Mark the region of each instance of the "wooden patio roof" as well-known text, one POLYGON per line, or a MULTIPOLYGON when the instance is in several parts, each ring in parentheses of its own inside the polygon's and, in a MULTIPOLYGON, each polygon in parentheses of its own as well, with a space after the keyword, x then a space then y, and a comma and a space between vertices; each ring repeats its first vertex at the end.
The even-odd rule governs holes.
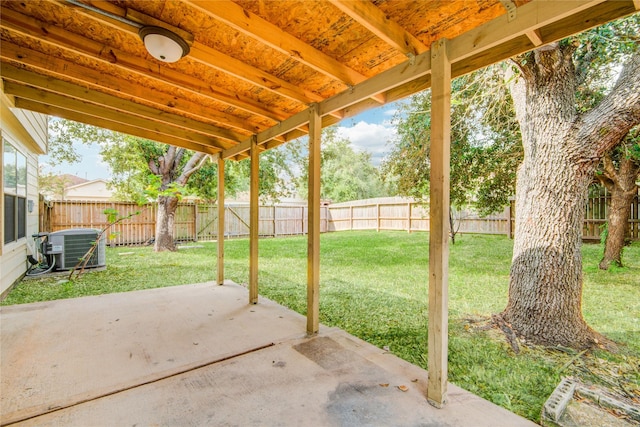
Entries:
POLYGON ((1 73, 5 91, 15 106, 183 147, 235 159, 247 157, 253 136, 262 151, 308 133, 309 107, 316 104, 324 126, 430 87, 431 44, 440 39, 448 39, 452 78, 638 10, 640 0, 610 1, 468 0, 453 1, 361 0, 211 0, 113 0, 3 0, 1 7, 1 73), (190 46, 189 54, 172 64, 160 62, 148 54, 138 34, 141 25, 160 26, 180 35, 190 46))
MULTIPOLYGON (((429 264, 428 381, 427 400, 439 408, 447 401, 449 149, 450 143, 450 79, 637 11, 640 0, 576 0, 568 1, 520 0, 464 0, 457 1, 357 0, 216 0, 119 0, 110 2, 93 0, 3 0, 1 5, 0 54, 3 91, 17 106, 211 154, 218 160, 218 231, 224 231, 224 160, 251 157, 250 200, 249 303, 258 303, 258 224, 259 152, 309 134, 309 181, 307 287, 307 333, 314 334, 319 331, 320 201, 320 154, 321 128, 347 117, 432 87, 429 264), (175 63, 160 62, 148 54, 138 34, 141 27, 150 25, 174 32, 189 45, 189 53, 175 63)), ((224 239, 221 233, 218 239, 217 283, 224 282, 224 239)))

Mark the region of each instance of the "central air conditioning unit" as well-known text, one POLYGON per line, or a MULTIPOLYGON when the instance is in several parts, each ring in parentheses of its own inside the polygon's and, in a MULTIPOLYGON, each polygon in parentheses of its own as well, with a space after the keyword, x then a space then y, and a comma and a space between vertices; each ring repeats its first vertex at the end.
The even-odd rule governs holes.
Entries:
MULTIPOLYGON (((89 250, 95 243, 99 234, 98 230, 86 228, 72 229, 62 230, 50 233, 45 244, 46 249, 43 252, 47 255, 53 255, 55 262, 55 270, 70 270, 74 269, 89 250)), ((87 268, 99 267, 106 266, 105 240, 104 236, 97 242, 97 246, 86 265, 87 268)))

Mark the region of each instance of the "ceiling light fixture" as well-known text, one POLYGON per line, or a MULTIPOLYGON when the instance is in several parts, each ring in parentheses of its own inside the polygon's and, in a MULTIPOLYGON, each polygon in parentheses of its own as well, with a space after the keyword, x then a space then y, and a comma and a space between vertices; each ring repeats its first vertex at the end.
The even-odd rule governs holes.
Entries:
POLYGON ((183 38, 171 31, 161 27, 153 26, 143 26, 139 31, 139 35, 143 41, 148 52, 155 58, 163 62, 172 63, 177 61, 188 54, 190 50, 189 46, 183 38))

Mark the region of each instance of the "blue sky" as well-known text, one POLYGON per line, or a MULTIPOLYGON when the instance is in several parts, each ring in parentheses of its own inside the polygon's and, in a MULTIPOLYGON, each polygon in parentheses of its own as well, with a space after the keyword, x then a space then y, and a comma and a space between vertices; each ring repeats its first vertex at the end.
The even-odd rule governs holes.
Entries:
MULTIPOLYGON (((342 121, 338 126, 339 135, 350 140, 356 150, 367 151, 372 154, 372 161, 377 167, 389 148, 387 142, 395 136, 395 130, 390 124, 397 107, 393 103, 360 114, 342 121)), ((76 164, 64 164, 56 166, 50 166, 48 156, 40 156, 40 164, 46 171, 58 174, 72 174, 90 180, 102 178, 110 179, 110 172, 108 167, 101 159, 97 147, 87 146, 83 144, 77 144, 76 149, 82 157, 82 161, 76 164)))

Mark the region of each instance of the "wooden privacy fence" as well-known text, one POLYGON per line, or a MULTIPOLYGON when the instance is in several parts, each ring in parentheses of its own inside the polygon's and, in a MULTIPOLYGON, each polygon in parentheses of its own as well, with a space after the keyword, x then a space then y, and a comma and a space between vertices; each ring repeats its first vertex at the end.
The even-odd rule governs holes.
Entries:
MULTIPOLYGON (((116 245, 135 245, 150 242, 155 235, 157 205, 153 204, 139 206, 133 203, 119 202, 64 201, 40 202, 40 230, 48 232, 72 228, 102 228, 107 225, 106 209, 115 209, 122 216, 140 212, 127 220, 115 225, 112 230, 116 236, 111 242, 116 245)), ((428 208, 419 202, 381 200, 375 203, 363 201, 321 207, 321 232, 352 230, 399 230, 411 232, 429 230, 428 208)), ((215 240, 217 236, 217 206, 212 204, 180 203, 175 216, 175 237, 178 242, 215 240)), ((278 206, 259 206, 259 236, 270 237, 307 234, 307 206, 276 205, 278 206)), ((502 212, 482 218, 472 210, 454 212, 454 228, 461 233, 502 234, 511 236, 515 228, 513 203, 502 212)), ((588 199, 583 231, 583 240, 599 240, 602 225, 606 222, 609 195, 605 193, 588 199)), ((225 238, 249 236, 249 206, 245 204, 225 205, 225 238)), ((633 202, 629 222, 631 239, 640 241, 640 201, 637 195, 633 202)))
MULTIPOLYGON (((606 222, 609 208, 611 195, 604 189, 597 195, 590 196, 587 202, 583 232, 583 240, 600 240, 600 235, 602 228, 606 222)), ((640 189, 631 204, 631 209, 629 217, 629 238, 632 240, 640 240, 640 189)))
MULTIPOLYGON (((329 231, 360 230, 397 230, 411 232, 416 231, 429 231, 428 205, 417 202, 381 202, 365 204, 359 202, 352 204, 340 204, 340 206, 329 206, 329 231)), ((494 234, 507 234, 511 223, 508 207, 501 213, 481 218, 477 213, 470 210, 458 211, 454 213, 454 226, 456 232, 467 233, 494 234)))
MULTIPOLYGON (((40 203, 40 230, 49 232, 72 228, 92 228, 101 229, 107 225, 107 216, 103 213, 107 209, 115 209, 121 217, 140 212, 115 226, 109 231, 113 234, 112 245, 138 245, 152 241, 155 235, 157 204, 149 204, 141 206, 134 203, 119 202, 71 201, 50 201, 40 203)), ((189 203, 180 203, 175 214, 174 231, 175 240, 179 242, 206 240, 215 240, 218 234, 217 205, 189 203)), ((307 206, 281 206, 259 206, 259 236, 264 237, 271 237, 303 234, 307 234, 307 206)), ((225 209, 225 237, 244 237, 249 235, 249 205, 227 205, 225 209)), ((327 231, 327 207, 321 207, 321 232, 327 231)))
MULTIPOLYGON (((360 230, 382 230, 429 231, 428 207, 421 203, 406 201, 379 201, 375 203, 366 203, 366 201, 355 202, 329 206, 329 231, 360 230)), ((510 206, 502 212, 483 217, 471 210, 456 211, 453 215, 454 229, 461 233, 498 234, 505 234, 511 237, 515 230, 515 203, 512 201, 510 206)), ((602 194, 588 198, 583 229, 583 240, 588 241, 599 240, 602 226, 606 223, 610 196, 605 190, 602 194)), ((632 202, 629 220, 629 238, 633 240, 640 240, 640 192, 632 202)))

